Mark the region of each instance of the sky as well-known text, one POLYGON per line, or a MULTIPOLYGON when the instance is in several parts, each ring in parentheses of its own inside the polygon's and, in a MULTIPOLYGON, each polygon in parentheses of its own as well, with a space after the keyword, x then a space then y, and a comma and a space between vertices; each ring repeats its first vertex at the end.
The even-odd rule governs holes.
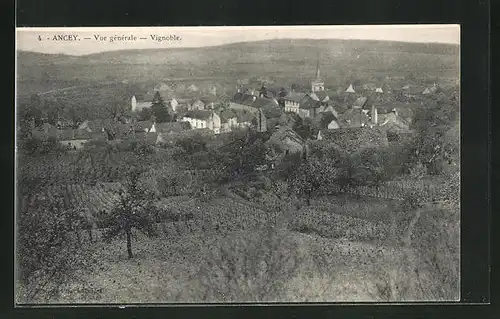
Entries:
POLYGON ((239 42, 279 39, 353 39, 378 40, 430 43, 441 43, 460 44, 460 25, 419 25, 373 25, 351 26, 285 26, 221 27, 144 27, 54 28, 16 28, 16 45, 18 50, 58 54, 82 55, 107 51, 131 49, 162 48, 197 47, 211 46, 239 42), (162 41, 155 40, 153 36, 162 36, 168 39, 162 41), (136 37, 134 38, 124 38, 112 41, 114 37, 136 37), (62 40, 54 39, 58 35, 65 35, 62 40))

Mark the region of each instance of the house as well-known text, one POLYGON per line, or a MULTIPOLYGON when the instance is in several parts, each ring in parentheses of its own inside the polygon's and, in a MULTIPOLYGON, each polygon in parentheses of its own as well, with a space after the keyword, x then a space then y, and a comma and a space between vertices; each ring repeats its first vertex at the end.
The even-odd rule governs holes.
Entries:
POLYGON ((270 137, 266 144, 269 148, 273 149, 276 153, 285 155, 287 154, 300 153, 304 153, 306 150, 306 145, 305 140, 301 137, 294 131, 290 128, 286 126, 282 126, 277 129, 270 137))
POLYGON ((82 129, 58 129, 54 126, 48 123, 45 123, 39 127, 35 128, 31 131, 31 136, 34 138, 46 141, 46 140, 53 139, 57 141, 62 145, 71 149, 76 150, 83 148, 84 144, 90 140, 94 139, 103 139, 104 137, 103 133, 100 132, 96 133, 89 132, 88 130, 82 129))
POLYGON ((137 101, 137 100, 134 94, 131 99, 131 111, 134 112, 138 112, 143 111, 141 110, 145 108, 149 108, 152 106, 152 102, 150 101, 137 101))
POLYGON ((187 88, 187 91, 194 92, 200 91, 199 90, 199 89, 196 85, 192 84, 187 88))
POLYGON ((155 85, 153 89, 155 91, 163 92, 166 91, 173 91, 171 87, 164 83, 159 83, 155 85))
POLYGON ((323 129, 336 129, 340 128, 339 118, 337 116, 330 112, 322 112, 316 116, 314 120, 318 125, 320 130, 323 129))
POLYGON ((205 103, 200 99, 196 99, 190 103, 189 107, 187 108, 191 111, 196 110, 205 110, 205 103))
POLYGON ((91 133, 95 133, 104 134, 108 140, 118 139, 124 137, 133 132, 132 124, 126 124, 110 119, 98 119, 94 120, 85 120, 79 125, 77 129, 81 130, 85 130, 91 133))
POLYGON ((374 91, 378 88, 377 87, 375 84, 371 83, 367 83, 363 85, 363 90, 368 91, 374 91))
POLYGON ((384 128, 386 130, 392 132, 402 132, 409 131, 410 125, 408 122, 398 115, 398 114, 395 108, 392 112, 386 114, 382 114, 378 115, 378 118, 379 126, 384 128))
POLYGON ((166 122, 162 123, 155 123, 155 131, 162 134, 169 133, 178 133, 187 131, 191 129, 191 126, 189 122, 166 122))
POLYGON ((331 130, 332 129, 339 129, 340 127, 337 119, 334 119, 328 124, 327 129, 331 130))
POLYGON ((298 115, 303 118, 313 118, 317 116, 320 113, 321 109, 320 109, 323 104, 323 103, 319 101, 314 99, 308 94, 306 94, 301 100, 299 106, 299 111, 298 115))
POLYGON ((93 138, 92 133, 85 130, 78 130, 68 129, 59 131, 59 135, 58 138, 60 143, 67 148, 75 150, 79 150, 83 148, 85 143, 89 142, 93 138))
POLYGON ((252 125, 252 121, 255 117, 255 114, 246 110, 232 110, 235 115, 236 115, 237 123, 237 127, 249 127, 252 125))
POLYGON ((47 140, 50 138, 57 138, 58 133, 58 129, 54 126, 48 123, 44 123, 38 127, 33 128, 31 131, 31 137, 42 140, 47 140))
POLYGON ((353 109, 360 109, 364 107, 368 100, 368 98, 366 97, 358 97, 354 102, 352 106, 353 109))
POLYGON ((332 106, 334 105, 329 105, 321 112, 324 113, 331 113, 337 118, 338 118, 338 114, 334 107, 332 106))
POLYGON ((176 113, 177 111, 177 107, 179 104, 179 102, 174 98, 173 97, 170 101, 170 106, 173 112, 176 113))
POLYGON ((416 86, 409 86, 407 85, 402 91, 403 96, 404 96, 407 98, 415 98, 422 92, 421 88, 420 88, 416 86))
POLYGON ((432 87, 428 88, 430 87, 425 88, 425 90, 421 93, 425 95, 432 94, 436 93, 438 89, 436 84, 434 83, 432 87))
POLYGON ((363 127, 359 128, 344 128, 329 130, 327 129, 318 131, 317 140, 333 145, 339 150, 349 154, 354 153, 366 148, 384 146, 388 146, 389 144, 386 131, 377 127, 369 128, 371 127, 363 127))
POLYGON ((220 116, 215 113, 216 112, 210 111, 193 110, 186 113, 182 119, 183 122, 189 122, 193 129, 207 129, 212 130, 215 134, 219 134, 221 129, 221 120, 220 116))
POLYGON ((354 108, 356 109, 350 109, 344 112, 341 116, 339 120, 339 123, 340 127, 347 128, 356 128, 363 127, 368 124, 370 123, 370 119, 368 115, 363 110, 359 108, 354 108))
POLYGON ((236 112, 230 109, 228 109, 221 112, 220 111, 221 125, 221 132, 229 132, 234 128, 238 126, 238 121, 237 117, 236 112))
POLYGON ((132 124, 132 129, 134 133, 152 132, 156 132, 156 124, 154 121, 148 120, 150 121, 137 121, 133 123, 132 124))
POLYGON ((352 84, 348 85, 350 86, 344 91, 347 93, 355 93, 355 91, 352 84))
POLYGON ((299 112, 299 106, 303 96, 301 95, 293 94, 295 95, 290 95, 282 98, 283 103, 285 112, 292 112, 298 114, 299 112))
POLYGON ((269 98, 262 97, 258 97, 250 94, 237 92, 233 97, 229 103, 229 108, 237 110, 246 110, 256 114, 259 108, 279 108, 278 102, 274 100, 269 98))
POLYGON ((330 99, 328 94, 324 91, 316 91, 318 92, 313 92, 308 94, 313 100, 318 101, 322 103, 327 103, 330 99))
POLYGON ((208 95, 204 97, 203 97, 200 99, 203 104, 204 102, 204 109, 214 109, 215 105, 218 100, 216 96, 212 95, 208 95))
POLYGON ((382 87, 378 87, 375 89, 375 93, 384 93, 384 90, 383 92, 382 87))

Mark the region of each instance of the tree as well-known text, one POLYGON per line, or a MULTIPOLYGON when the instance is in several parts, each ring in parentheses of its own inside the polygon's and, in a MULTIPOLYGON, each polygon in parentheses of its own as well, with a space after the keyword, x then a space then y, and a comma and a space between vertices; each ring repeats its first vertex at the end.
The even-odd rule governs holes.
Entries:
POLYGON ((355 173, 353 178, 357 180, 358 185, 368 185, 375 186, 377 189, 384 182, 390 179, 395 172, 390 168, 392 154, 390 152, 380 148, 373 147, 361 151, 353 156, 355 163, 355 173))
POLYGON ((306 139, 312 139, 316 137, 318 133, 319 129, 319 123, 318 123, 314 120, 310 118, 306 118, 301 121, 297 121, 293 127, 293 130, 303 138, 306 139))
POLYGON ((192 136, 183 138, 177 141, 176 145, 184 149, 187 154, 193 154, 199 152, 206 151, 207 140, 204 136, 200 134, 197 134, 192 136))
POLYGON ((325 159, 321 160, 313 155, 307 161, 302 163, 290 178, 290 183, 295 193, 299 196, 305 197, 308 205, 312 204, 311 203, 312 196, 321 189, 326 187, 337 180, 339 172, 332 161, 325 159))
POLYGON ((427 171, 431 174, 441 174, 443 171, 444 164, 453 160, 453 156, 459 152, 459 111, 458 102, 447 99, 431 103, 418 110, 411 125, 418 132, 410 145, 410 162, 414 164, 421 163, 427 167, 427 171))
POLYGON ((157 91, 154 96, 152 103, 151 109, 152 113, 156 118, 157 123, 169 122, 171 121, 171 117, 169 113, 165 103, 159 92, 160 91, 157 91))
POLYGON ((153 114, 151 108, 144 108, 139 112, 138 117, 139 121, 146 121, 151 120, 153 114))
POLYGON ((78 128, 78 125, 83 121, 84 117, 83 111, 81 107, 76 105, 69 105, 66 109, 66 117, 70 119, 72 123, 72 128, 74 129, 78 128))
POLYGON ((16 255, 18 263, 18 279, 21 285, 19 298, 21 302, 31 302, 41 299, 48 299, 57 295, 64 284, 75 281, 78 277, 76 271, 87 269, 90 261, 74 235, 78 231, 77 224, 79 220, 76 210, 65 206, 63 197, 58 194, 51 196, 47 194, 35 196, 32 192, 25 197, 33 200, 26 200, 17 214, 17 236, 16 255))
POLYGON ((156 216, 157 210, 153 204, 154 194, 150 192, 140 184, 140 178, 142 173, 141 169, 133 167, 128 173, 128 177, 125 185, 125 189, 119 192, 119 202, 112 210, 109 215, 104 217, 103 223, 107 228, 104 234, 104 239, 108 241, 123 233, 126 237, 128 258, 133 258, 132 245, 132 232, 135 228, 148 236, 156 236, 156 231, 154 225, 154 221, 156 216))
POLYGON ((56 125, 58 120, 59 120, 59 111, 55 108, 51 108, 47 113, 47 122, 50 124, 55 126, 56 125))

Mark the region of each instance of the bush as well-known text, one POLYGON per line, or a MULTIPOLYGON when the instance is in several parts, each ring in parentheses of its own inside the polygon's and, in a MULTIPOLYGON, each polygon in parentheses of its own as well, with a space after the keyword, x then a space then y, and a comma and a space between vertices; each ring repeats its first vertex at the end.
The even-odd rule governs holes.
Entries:
POLYGON ((197 280, 200 288, 197 292, 203 301, 214 302, 242 302, 281 301, 285 299, 287 283, 298 274, 300 267, 303 263, 304 257, 297 244, 282 231, 269 227, 256 232, 239 234, 235 234, 225 239, 220 245, 208 249, 205 254, 203 264, 197 275, 197 280))
POLYGON ((17 303, 33 303, 41 301, 47 301, 58 295, 65 284, 72 283, 79 279, 78 271, 88 269, 90 261, 86 250, 82 249, 78 240, 74 235, 80 220, 75 210, 65 208, 62 197, 48 197, 40 196, 35 198, 31 205, 24 207, 17 214, 18 218, 17 257, 18 267, 17 271, 20 284, 17 303))

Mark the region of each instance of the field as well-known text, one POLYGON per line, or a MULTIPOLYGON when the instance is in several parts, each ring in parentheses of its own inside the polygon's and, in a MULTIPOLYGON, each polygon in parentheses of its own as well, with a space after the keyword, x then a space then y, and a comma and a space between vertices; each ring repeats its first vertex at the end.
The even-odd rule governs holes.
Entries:
MULTIPOLYGON (((387 224, 383 218, 369 216, 371 210, 377 216, 392 214, 384 201, 349 199, 349 205, 341 204, 342 200, 330 206, 340 214, 317 210, 317 205, 297 211, 287 223, 281 224, 273 214, 260 209, 254 204, 237 198, 219 197, 206 202, 194 201, 180 196, 164 201, 177 214, 193 213, 193 219, 183 221, 162 223, 158 237, 149 238, 137 233, 133 235, 134 259, 127 259, 124 240, 119 239, 106 243, 99 240, 91 244, 93 265, 89 272, 83 274, 83 281, 66 287, 60 297, 50 303, 128 303, 135 302, 154 303, 242 301, 256 301, 256 291, 266 290, 270 282, 275 282, 277 288, 258 299, 268 301, 288 300, 297 302, 310 301, 386 301, 395 298, 402 300, 429 300, 435 298, 432 294, 436 289, 436 272, 422 261, 417 251, 408 252, 392 238, 387 224), (255 260, 245 260, 251 250, 260 248, 261 243, 267 243, 267 248, 287 260, 297 263, 297 267, 290 270, 275 260, 283 269, 266 269, 258 276, 252 275, 251 264, 265 259, 265 253, 255 255, 255 260), (234 261, 236 278, 216 276, 218 265, 223 272, 229 264, 234 261), (228 256, 212 255, 210 251, 218 251, 219 247, 230 248, 228 256), (224 299, 217 298, 217 290, 231 289, 231 294, 224 299), (358 218, 347 215, 354 211, 364 211, 365 215, 358 218), (408 276, 409 267, 418 268, 417 275, 408 276), (271 224, 276 226, 270 235, 264 229, 271 224), (405 290, 390 289, 390 285, 409 288, 405 290), (287 274, 283 279, 275 278, 280 271, 287 274), (301 228, 296 225, 309 225, 309 230, 301 228), (420 290, 407 282, 420 284, 420 290), (269 241, 264 240, 266 234, 273 238, 269 241)), ((316 201, 325 203, 322 198, 316 201)))
POLYGON ((108 52, 83 56, 50 55, 25 52, 18 52, 18 63, 24 67, 18 69, 18 96, 29 95, 34 87, 38 88, 39 93, 57 88, 57 81, 60 88, 78 85, 96 84, 108 81, 121 81, 126 80, 133 83, 180 81, 187 78, 193 81, 210 78, 212 82, 233 88, 237 79, 249 80, 249 74, 255 78, 261 77, 274 79, 280 86, 300 82, 308 83, 314 75, 317 58, 319 52, 322 73, 327 87, 342 86, 356 78, 364 80, 376 80, 387 76, 404 78, 411 71, 417 78, 450 77, 457 78, 459 62, 458 57, 459 47, 454 45, 426 44, 406 44, 395 42, 348 40, 304 40, 298 39, 240 43, 204 48, 162 49, 108 52), (42 87, 43 83, 47 83, 47 87, 42 87))

